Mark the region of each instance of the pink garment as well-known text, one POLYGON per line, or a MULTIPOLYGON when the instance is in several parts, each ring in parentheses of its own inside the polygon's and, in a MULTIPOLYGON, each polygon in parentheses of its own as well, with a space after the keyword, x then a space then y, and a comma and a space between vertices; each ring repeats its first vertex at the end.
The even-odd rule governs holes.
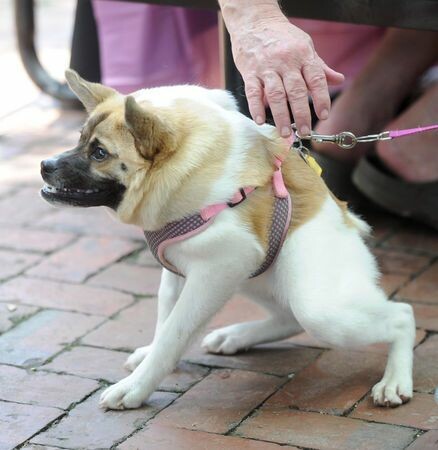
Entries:
POLYGON ((126 93, 145 87, 174 84, 197 83, 210 87, 221 86, 221 73, 219 69, 219 41, 217 29, 217 14, 213 11, 201 11, 184 8, 139 4, 126 2, 99 0, 93 0, 93 9, 97 24, 101 58, 101 69, 104 83, 126 93))
MULTIPOLYGON (((150 87, 169 84, 196 83, 209 87, 222 87, 222 81, 220 65, 217 14, 211 11, 204 11, 173 7, 100 0, 92 0, 98 29, 101 54, 101 66, 103 77, 103 82, 123 92, 128 92, 144 87, 150 87)), ((375 27, 302 19, 291 19, 291 22, 311 35, 317 52, 329 66, 343 73, 349 82, 358 73, 375 49, 385 29, 375 27)))

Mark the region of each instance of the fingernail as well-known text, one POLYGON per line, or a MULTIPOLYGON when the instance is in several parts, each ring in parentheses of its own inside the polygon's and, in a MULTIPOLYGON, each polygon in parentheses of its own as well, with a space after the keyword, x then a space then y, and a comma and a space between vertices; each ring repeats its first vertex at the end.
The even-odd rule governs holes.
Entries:
POLYGON ((282 137, 286 137, 290 136, 291 132, 289 127, 283 127, 281 130, 281 135, 282 137))
POLYGON ((257 121, 255 122, 259 125, 262 125, 264 122, 262 117, 261 116, 257 116, 255 121, 257 121))
POLYGON ((328 118, 328 111, 327 109, 323 109, 320 114, 320 119, 324 120, 328 118))
POLYGON ((304 126, 300 128, 300 134, 303 136, 311 134, 310 133, 310 129, 306 126, 304 126))

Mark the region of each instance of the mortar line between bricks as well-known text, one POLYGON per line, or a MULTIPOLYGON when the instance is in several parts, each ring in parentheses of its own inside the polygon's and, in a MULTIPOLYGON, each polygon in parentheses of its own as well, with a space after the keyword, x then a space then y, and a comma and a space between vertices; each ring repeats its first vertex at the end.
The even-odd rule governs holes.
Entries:
POLYGON ((428 264, 423 267, 416 272, 411 273, 407 278, 407 280, 395 289, 390 298, 391 299, 395 298, 399 291, 405 287, 410 283, 421 276, 424 273, 434 265, 437 260, 438 262, 438 257, 432 257, 428 264))
MULTIPOLYGON (((34 312, 26 315, 21 318, 15 322, 13 322, 13 324, 10 328, 3 332, 0 332, 0 338, 6 334, 13 330, 21 324, 25 322, 33 317, 43 310, 44 309, 40 307, 36 307, 38 309, 34 312)), ((35 305, 22 305, 25 306, 33 306, 35 307, 35 305)), ((0 303, 13 303, 11 302, 3 302, 3 301, 0 303)))
MULTIPOLYGON (((123 255, 107 265, 98 269, 97 271, 90 274, 85 277, 82 282, 84 284, 88 281, 93 277, 96 276, 115 264, 122 262, 125 257, 128 257, 132 255, 137 251, 141 250, 140 247, 139 247, 124 255, 123 255)), ((128 240, 132 242, 132 241, 128 239, 128 240)))
POLYGON ((106 286, 101 286, 89 284, 84 284, 84 282, 73 282, 70 280, 64 280, 49 278, 40 277, 33 275, 28 274, 24 274, 25 278, 28 279, 42 281, 55 282, 61 284, 65 284, 71 286, 84 286, 89 288, 100 289, 108 291, 115 291, 130 295, 137 300, 155 298, 157 298, 157 294, 149 294, 143 295, 137 294, 127 291, 122 291, 122 290, 106 286))
MULTIPOLYGON (((11 280, 15 278, 23 275, 26 271, 31 269, 35 267, 44 259, 42 254, 38 256, 42 256, 39 260, 34 263, 32 263, 19 272, 7 277, 3 278, 0 279, 0 285, 10 281, 11 280)), ((24 252, 23 252, 21 253, 26 253, 24 252)))
MULTIPOLYGON (((415 435, 412 441, 403 448, 403 450, 407 450, 410 445, 412 445, 417 439, 428 431, 429 430, 419 430, 419 432, 415 434, 415 435)), ((430 431, 432 431, 431 429, 430 431)))
POLYGON ((290 381, 294 377, 290 378, 286 376, 285 378, 286 378, 284 382, 279 385, 275 390, 257 405, 247 414, 235 425, 228 430, 225 434, 226 436, 230 436, 241 424, 251 416, 265 404, 267 400, 268 400, 290 381))
MULTIPOLYGON (((201 378, 193 383, 187 390, 181 393, 173 393, 177 394, 174 400, 162 409, 157 412, 154 416, 146 420, 139 428, 135 430, 128 436, 122 438, 111 446, 110 450, 115 448, 123 442, 124 442, 128 439, 144 429, 149 422, 163 411, 172 405, 172 404, 183 396, 198 384, 211 374, 212 370, 210 367, 207 373, 201 378)), ((161 391, 164 392, 174 392, 172 391, 161 391)))
POLYGON ((140 300, 134 298, 132 302, 119 310, 115 313, 111 315, 106 317, 102 316, 97 316, 105 319, 100 323, 86 331, 84 334, 78 337, 59 351, 52 355, 48 358, 40 365, 37 367, 41 367, 53 361, 57 357, 63 353, 70 350, 75 347, 82 345, 81 340, 89 334, 97 329, 102 326, 109 321, 115 318, 123 311, 128 308, 137 304, 140 300))
MULTIPOLYGON (((140 243, 138 243, 139 248, 137 248, 123 255, 111 262, 93 272, 86 276, 81 280, 75 283, 70 284, 84 284, 92 277, 100 273, 109 267, 121 261, 125 257, 132 255, 136 251, 140 250, 140 243)), ((67 244, 59 249, 55 250, 51 252, 47 256, 62 250, 66 250, 76 244, 83 236, 77 235, 72 241, 67 244)), ((32 278, 51 280, 60 282, 65 281, 54 278, 41 276, 37 276, 33 275, 32 278)), ((33 268, 40 263, 41 263, 44 258, 40 258, 42 259, 33 265, 28 267, 19 274, 21 274, 33 268)), ((117 239, 130 242, 137 245, 137 241, 132 240, 128 238, 115 238, 117 239)), ((102 239, 102 236, 98 237, 102 239)), ((114 236, 111 237, 114 239, 114 236)))
MULTIPOLYGON (((36 436, 46 431, 54 425, 56 425, 69 415, 69 414, 75 407, 84 402, 102 388, 100 384, 98 387, 87 394, 77 402, 72 402, 69 407, 64 410, 64 414, 56 418, 48 423, 38 431, 24 441, 24 442, 20 444, 15 448, 20 448, 28 443, 36 436)), ((35 445, 40 445, 39 443, 35 445)), ((62 448, 64 447, 59 447, 62 448)))
MULTIPOLYGON (((80 314, 87 316, 99 317, 112 320, 114 315, 115 315, 122 311, 126 307, 123 307, 109 315, 105 315, 93 312, 82 311, 75 309, 59 308, 52 306, 41 306, 26 302, 14 303, 18 301, 14 299, 8 300, 4 300, 0 299, 0 304, 8 304, 10 303, 19 306, 35 307, 40 310, 36 312, 49 311, 66 312, 80 314)), ((150 299, 148 297, 135 298, 134 294, 129 294, 133 297, 133 301, 125 306, 128 307, 133 306, 135 302, 140 301, 144 301, 150 299)), ((10 329, 6 330, 3 334, 9 332, 13 328, 15 328, 15 323, 10 329)), ((18 324, 26 320, 28 320, 25 318, 16 322, 18 324)), ((25 317, 29 318, 37 313, 32 313, 25 317)))

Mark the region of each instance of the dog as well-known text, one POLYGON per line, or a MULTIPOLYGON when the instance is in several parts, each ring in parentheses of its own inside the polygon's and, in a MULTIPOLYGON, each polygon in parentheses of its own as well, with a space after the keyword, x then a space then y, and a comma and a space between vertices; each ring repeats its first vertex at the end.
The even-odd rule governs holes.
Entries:
POLYGON ((151 395, 165 377, 172 372, 191 340, 223 305, 238 291, 265 307, 270 316, 263 320, 232 325, 214 331, 204 338, 202 345, 207 352, 229 355, 256 345, 288 338, 304 330, 319 340, 336 347, 353 347, 385 342, 391 344, 383 379, 372 388, 372 396, 376 405, 398 406, 412 398, 412 369, 415 323, 411 305, 389 301, 378 284, 379 273, 375 260, 364 242, 369 226, 331 194, 322 179, 296 151, 288 148, 271 125, 259 126, 237 111, 235 100, 228 92, 187 85, 145 89, 126 96, 100 84, 87 82, 70 70, 66 72, 66 80, 89 114, 76 148, 41 162, 42 177, 45 182, 40 195, 50 203, 82 207, 105 206, 122 222, 137 225, 150 234, 205 209, 209 205, 225 205, 201 232, 167 245, 162 256, 168 264, 163 270, 158 295, 158 316, 153 343, 137 350, 127 359, 126 366, 133 373, 102 392, 99 406, 109 409, 137 408, 151 395), (273 175, 278 169, 282 160, 280 177, 292 206, 292 213, 282 238, 282 246, 271 265, 256 277, 251 277, 266 259, 270 242, 270 231, 275 224, 274 210, 273 175), (239 189, 243 196, 233 204, 231 199, 239 189), (251 186, 254 190, 246 195, 242 187, 251 186))

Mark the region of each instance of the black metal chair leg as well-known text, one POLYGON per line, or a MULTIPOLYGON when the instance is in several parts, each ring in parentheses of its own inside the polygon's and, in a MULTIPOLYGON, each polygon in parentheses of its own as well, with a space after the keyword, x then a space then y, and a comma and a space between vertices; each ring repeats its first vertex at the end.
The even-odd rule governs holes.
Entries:
POLYGON ((76 10, 72 40, 70 67, 78 72, 84 78, 89 81, 96 82, 101 82, 100 59, 99 46, 96 23, 93 12, 92 5, 90 0, 78 0, 76 10))
POLYGON ((65 103, 75 106, 78 102, 75 96, 65 83, 60 83, 48 74, 41 64, 36 53, 34 37, 35 32, 34 19, 34 0, 14 0, 16 28, 19 52, 25 69, 32 80, 42 91, 65 103))

